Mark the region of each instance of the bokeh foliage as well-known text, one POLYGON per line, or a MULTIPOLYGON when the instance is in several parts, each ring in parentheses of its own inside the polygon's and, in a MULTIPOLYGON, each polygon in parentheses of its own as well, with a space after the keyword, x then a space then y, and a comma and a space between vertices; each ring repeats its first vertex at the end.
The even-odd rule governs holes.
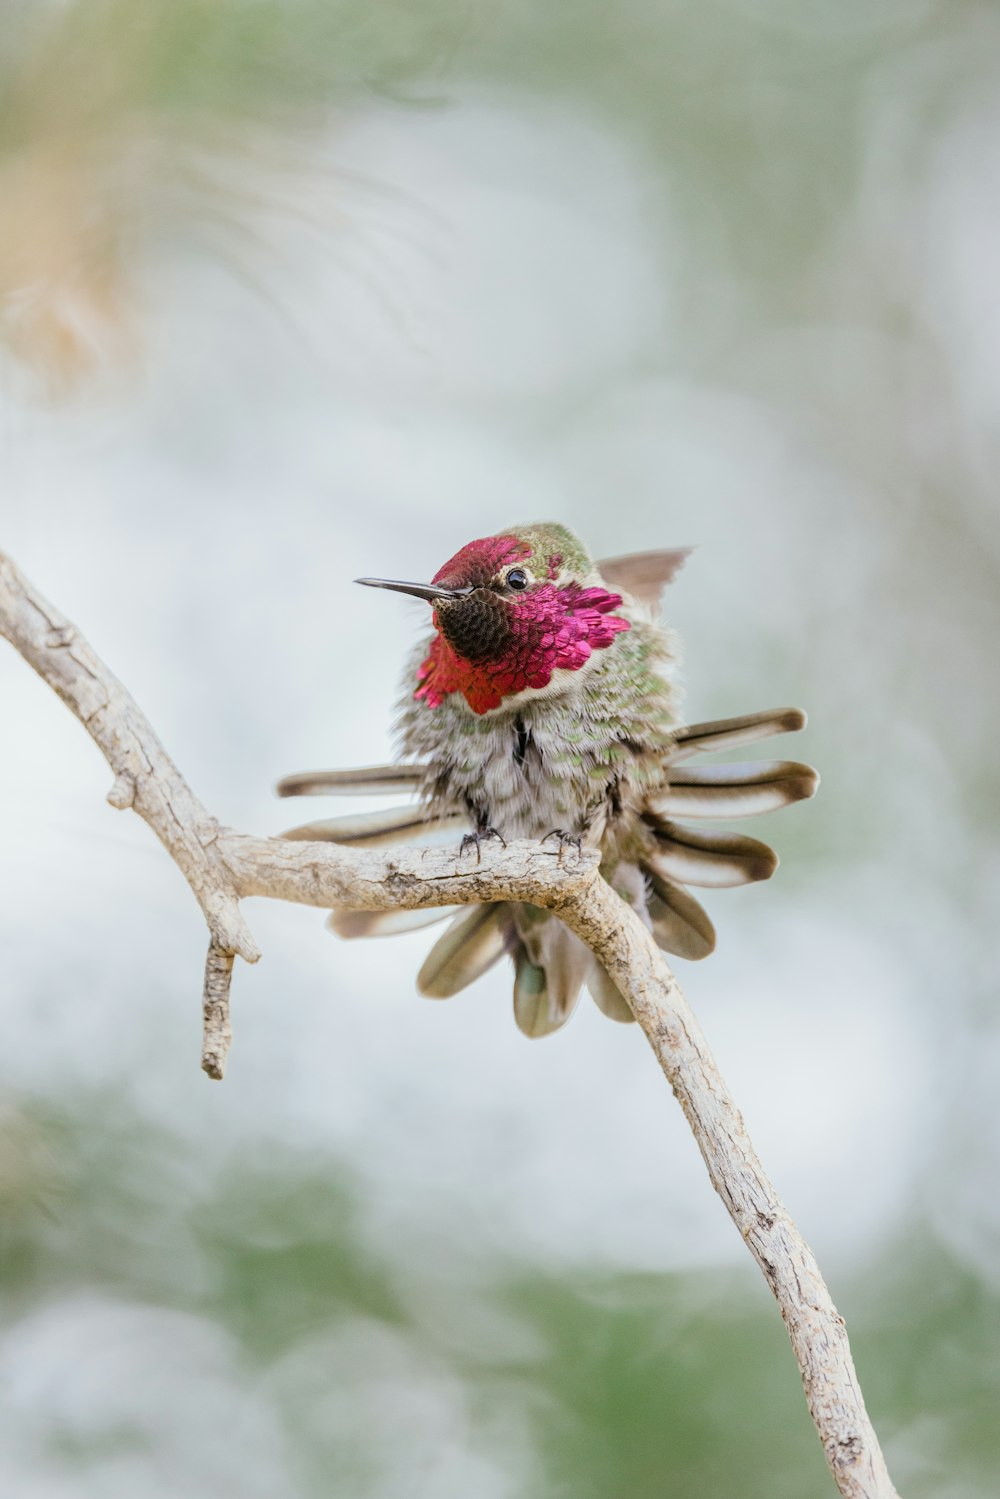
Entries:
MULTIPOLYGON (((485 1492, 652 1499, 663 1494, 747 1495, 754 1499, 821 1499, 830 1488, 780 1321, 754 1270, 662 1274, 559 1273, 500 1259, 472 1278, 455 1271, 444 1244, 438 1261, 410 1261, 403 1244, 391 1255, 367 1242, 357 1183, 343 1160, 286 1149, 206 1169, 189 1141, 127 1115, 116 1097, 80 1096, 58 1114, 29 1109, 8 1126, 3 1176, 1 1288, 12 1349, 4 1375, 10 1393, 19 1349, 30 1350, 38 1309, 52 1302, 71 1328, 83 1296, 205 1320, 225 1331, 226 1379, 266 1411, 270 1448, 286 1455, 280 1481, 302 1495, 396 1493, 401 1472, 414 1496, 462 1492, 435 1446, 453 1442, 470 1468, 483 1464, 485 1492), (422 1414, 419 1391, 436 1392, 422 1414)), ((1000 1456, 997 1424, 1000 1299, 927 1238, 919 1255, 894 1241, 841 1288, 863 1382, 906 1493, 986 1493, 1000 1456)), ((199 1494, 201 1454, 189 1403, 153 1365, 157 1344, 136 1330, 135 1366, 114 1345, 122 1330, 97 1322, 66 1370, 54 1354, 30 1392, 9 1399, 2 1423, 11 1452, 27 1459, 34 1440, 39 1471, 62 1472, 89 1495, 116 1454, 130 1453, 156 1468, 169 1446, 158 1429, 179 1426, 184 1454, 176 1481, 199 1494), (107 1383, 97 1421, 60 1387, 67 1377, 78 1386, 107 1383), (133 1380, 149 1380, 137 1413, 133 1380)), ((232 1400, 206 1381, 204 1419, 233 1420, 232 1400)), ((180 1346, 195 1387, 214 1357, 180 1346)), ((237 1452, 233 1492, 250 1480, 237 1452)))

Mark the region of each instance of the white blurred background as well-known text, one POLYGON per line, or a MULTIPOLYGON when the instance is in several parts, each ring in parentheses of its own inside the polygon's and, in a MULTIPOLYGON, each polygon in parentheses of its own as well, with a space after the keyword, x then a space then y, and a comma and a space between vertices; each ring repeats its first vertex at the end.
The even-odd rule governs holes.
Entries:
MULTIPOLYGON (((768 3, 480 8, 184 0, 172 9, 83 0, 12 7, 0 64, 0 542, 130 687, 201 798, 227 823, 274 833, 296 818, 270 794, 279 773, 385 758, 399 673, 424 607, 351 588, 359 573, 424 577, 467 540, 524 520, 563 520, 599 555, 696 542, 668 605, 682 638, 691 719, 796 702, 811 728, 785 749, 821 769, 821 795, 766 826, 784 861, 771 885, 709 897, 720 951, 679 971, 778 1187, 817 1252, 853 1334, 863 1384, 899 1487, 911 1496, 982 1499, 995 1492, 1000 1361, 1000 1216, 996 1205, 998 1048, 995 952, 1000 516, 996 500, 1000 323, 997 307, 1000 24, 989 5, 768 3)), ((551 1041, 528 1044, 513 1027, 506 971, 443 1006, 417 999, 412 978, 432 935, 340 945, 306 909, 248 905, 264 961, 235 975, 233 1052, 222 1088, 198 1072, 202 920, 181 878, 140 822, 105 805, 110 773, 77 723, 10 650, 0 655, 0 1011, 2 1022, 0 1493, 16 1496, 404 1496, 823 1496, 831 1491, 780 1325, 641 1036, 587 1006, 551 1041)))

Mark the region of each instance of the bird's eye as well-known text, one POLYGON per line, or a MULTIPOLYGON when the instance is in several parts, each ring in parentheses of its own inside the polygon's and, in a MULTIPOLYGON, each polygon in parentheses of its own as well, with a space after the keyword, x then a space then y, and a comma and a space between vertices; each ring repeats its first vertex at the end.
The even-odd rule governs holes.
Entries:
POLYGON ((527 575, 523 570, 515 568, 510 570, 506 576, 506 583, 511 588, 518 591, 525 589, 528 585, 529 581, 527 575))

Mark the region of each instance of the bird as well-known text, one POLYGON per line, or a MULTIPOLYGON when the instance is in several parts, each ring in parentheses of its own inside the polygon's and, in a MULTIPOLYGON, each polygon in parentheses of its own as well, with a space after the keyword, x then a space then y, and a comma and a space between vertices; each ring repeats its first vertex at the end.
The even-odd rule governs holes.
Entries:
MULTIPOLYGON (((521 525, 463 545, 426 584, 365 576, 356 583, 425 600, 432 608, 432 629, 407 659, 397 717, 398 762, 352 769, 295 773, 277 783, 279 796, 408 794, 410 802, 384 811, 315 821, 287 830, 285 838, 323 840, 353 847, 384 847, 454 834, 470 857, 486 839, 549 838, 600 852, 600 874, 639 916, 662 951, 691 960, 707 957, 717 945, 714 924, 688 887, 727 887, 768 879, 779 863, 769 845, 742 834, 688 825, 764 813, 813 796, 819 779, 810 765, 780 759, 703 765, 698 757, 804 728, 805 712, 785 707, 710 722, 685 724, 681 716, 677 640, 659 619, 662 593, 688 558, 691 548, 644 552, 594 563, 582 542, 561 523, 521 525)), ((585 986, 603 1014, 620 1023, 634 1019, 627 1001, 589 949, 555 915, 528 904, 497 903, 411 911, 332 911, 327 925, 343 939, 388 935, 448 921, 420 969, 416 987, 427 998, 450 999, 507 956, 513 961, 513 1010, 518 1028, 531 1039, 555 1033, 568 1021, 585 986)))

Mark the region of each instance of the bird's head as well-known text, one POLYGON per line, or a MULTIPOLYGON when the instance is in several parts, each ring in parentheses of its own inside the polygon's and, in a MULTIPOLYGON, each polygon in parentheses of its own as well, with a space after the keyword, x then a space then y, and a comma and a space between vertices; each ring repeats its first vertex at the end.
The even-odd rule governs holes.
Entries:
POLYGON ((419 669, 415 696, 434 709, 451 693, 460 692, 474 712, 482 714, 523 699, 523 695, 550 692, 558 672, 578 672, 596 651, 610 646, 619 632, 629 629, 629 620, 613 613, 622 603, 622 595, 608 590, 582 544, 565 528, 556 524, 538 524, 470 542, 445 563, 428 584, 369 578, 357 579, 361 584, 407 593, 431 603, 436 633, 429 653, 419 669))

